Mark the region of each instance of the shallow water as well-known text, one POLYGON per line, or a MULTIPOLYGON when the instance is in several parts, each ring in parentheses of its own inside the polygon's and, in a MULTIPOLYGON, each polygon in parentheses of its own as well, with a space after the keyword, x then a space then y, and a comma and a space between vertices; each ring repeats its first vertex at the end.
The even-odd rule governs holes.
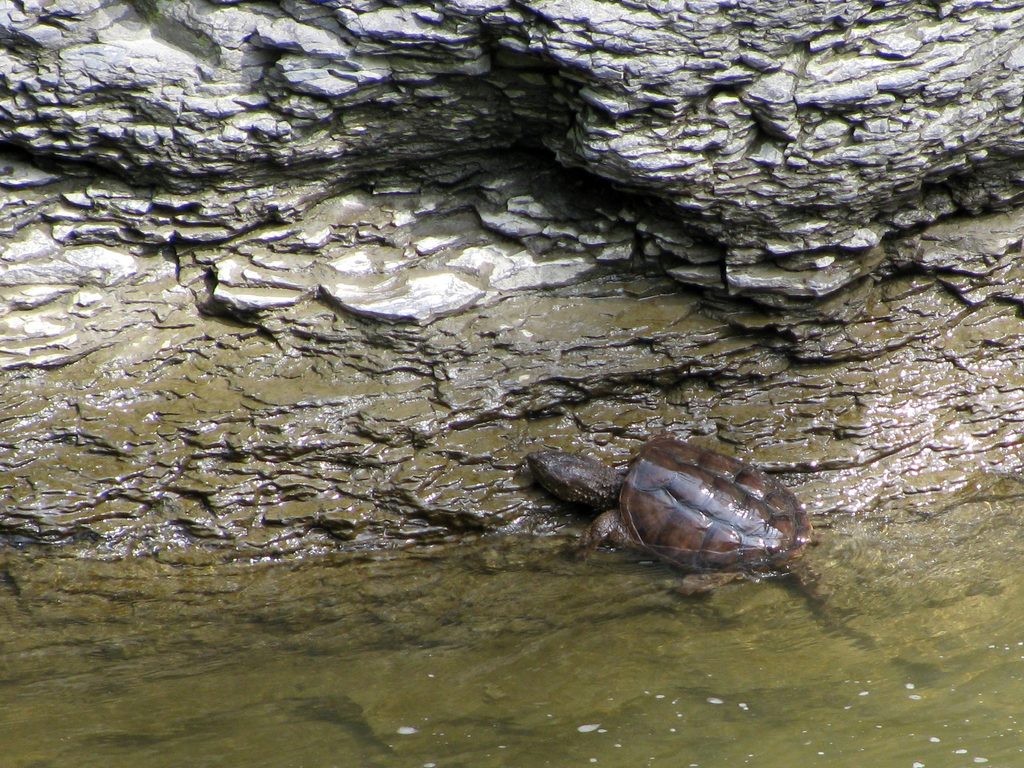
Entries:
POLYGON ((966 503, 958 514, 979 517, 980 535, 1000 548, 962 549, 966 518, 927 521, 907 533, 838 520, 808 556, 834 592, 823 613, 784 580, 729 585, 706 599, 683 599, 673 592, 674 573, 626 553, 601 552, 583 563, 570 556, 570 532, 554 537, 493 536, 449 546, 329 557, 298 563, 215 565, 162 563, 148 558, 105 562, 31 550, 2 552, 3 578, 0 681, 5 766, 489 766, 649 765, 696 766, 1011 766, 1024 764, 1020 701, 1024 700, 1024 579, 1014 567, 1024 547, 1013 513, 1020 505, 1019 482, 993 477, 989 494, 984 519, 966 503))

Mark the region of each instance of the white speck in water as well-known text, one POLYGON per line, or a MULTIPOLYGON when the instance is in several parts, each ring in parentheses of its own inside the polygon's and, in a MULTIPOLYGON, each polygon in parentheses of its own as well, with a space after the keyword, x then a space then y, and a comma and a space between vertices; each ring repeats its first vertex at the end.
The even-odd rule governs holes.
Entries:
POLYGON ((918 694, 912 694, 907 697, 911 700, 917 701, 922 700, 922 696, 918 694))
POLYGON ((933 737, 929 737, 929 742, 934 743, 940 743, 941 741, 942 740, 938 737, 932 736, 933 737))
POLYGON ((436 768, 436 763, 432 762, 428 762, 423 764, 423 768, 436 768))
POLYGON ((749 711, 749 707, 746 703, 742 702, 741 701, 738 705, 739 708, 744 711, 749 711))
POLYGON ((402 726, 397 729, 397 733, 401 735, 411 735, 417 733, 418 729, 414 727, 410 726, 402 726))
POLYGON ((585 724, 578 726, 577 730, 581 733, 587 733, 595 731, 600 728, 600 723, 594 723, 592 724, 585 724))
POLYGON ((967 754, 968 749, 961 748, 959 749, 954 750, 954 754, 967 754))
POLYGON ((724 701, 717 697, 709 697, 705 700, 709 703, 715 705, 720 705, 724 703, 724 701))
POLYGON ((662 694, 658 694, 654 696, 657 699, 664 699, 666 695, 662 694))
POLYGON ((974 763, 987 763, 989 759, 982 757, 976 757, 972 759, 974 763))
POLYGON ((906 689, 911 690, 915 689, 916 687, 914 683, 906 683, 905 686, 906 689))
POLYGON ((870 692, 866 690, 862 691, 860 691, 858 695, 863 697, 864 696, 868 696, 870 692))
POLYGON ((925 764, 921 762, 917 761, 916 761, 912 764, 912 768, 925 768, 925 764))

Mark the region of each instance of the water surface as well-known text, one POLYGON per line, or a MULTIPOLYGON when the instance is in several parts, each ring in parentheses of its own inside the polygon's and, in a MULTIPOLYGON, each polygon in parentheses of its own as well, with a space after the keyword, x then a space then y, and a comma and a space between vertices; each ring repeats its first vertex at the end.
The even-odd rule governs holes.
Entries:
MULTIPOLYGON (((1010 508, 1021 500, 1010 493, 1003 510, 985 501, 984 545, 959 556, 964 520, 924 522, 909 533, 838 520, 809 556, 834 590, 824 614, 784 580, 729 585, 706 599, 685 599, 673 592, 674 573, 626 553, 601 552, 583 563, 570 556, 570 537, 493 536, 448 546, 326 557, 299 563, 235 564, 165 563, 149 558, 108 562, 76 558, 71 552, 5 551, 1 675, 4 706, 0 719, 5 766, 472 766, 793 766, 1016 766, 1024 764, 1019 702, 1024 700, 1024 580, 1014 567, 1024 545, 1010 508)), ((995 486, 1013 491, 1015 481, 994 479, 995 486)))

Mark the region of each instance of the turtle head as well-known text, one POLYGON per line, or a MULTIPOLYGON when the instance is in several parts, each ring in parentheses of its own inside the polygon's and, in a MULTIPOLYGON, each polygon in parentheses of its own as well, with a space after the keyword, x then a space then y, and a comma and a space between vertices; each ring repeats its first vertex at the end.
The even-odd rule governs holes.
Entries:
POLYGON ((565 501, 587 505, 598 510, 604 510, 618 507, 619 495, 626 472, 612 468, 592 459, 560 451, 539 451, 528 454, 526 459, 535 480, 550 493, 565 501))

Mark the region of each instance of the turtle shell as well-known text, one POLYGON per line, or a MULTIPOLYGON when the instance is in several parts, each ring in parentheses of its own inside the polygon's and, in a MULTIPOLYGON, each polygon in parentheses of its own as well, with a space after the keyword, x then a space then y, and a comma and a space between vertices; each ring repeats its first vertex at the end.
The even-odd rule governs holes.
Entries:
POLYGON ((627 533, 637 544, 669 562, 691 571, 764 569, 779 565, 799 554, 811 539, 811 526, 805 510, 792 493, 754 468, 735 459, 662 435, 647 441, 633 462, 620 494, 620 516, 627 533))

